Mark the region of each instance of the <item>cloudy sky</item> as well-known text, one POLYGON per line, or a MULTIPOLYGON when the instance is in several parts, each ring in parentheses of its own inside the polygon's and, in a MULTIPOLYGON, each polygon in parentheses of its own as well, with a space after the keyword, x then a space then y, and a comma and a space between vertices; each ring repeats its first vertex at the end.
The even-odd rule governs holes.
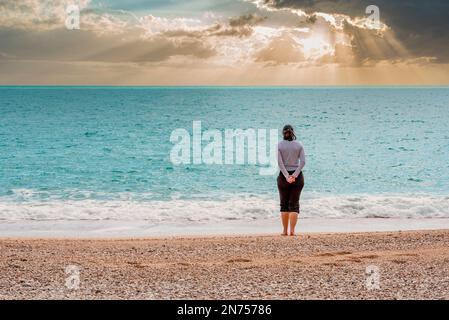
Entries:
POLYGON ((393 85, 449 85, 449 0, 369 0, 122 0, 0 0, 0 84, 37 84, 60 85, 68 84, 117 85, 393 85), (69 30, 66 25, 74 20, 66 14, 69 5, 76 5, 80 10, 80 29, 69 30), (376 10, 366 10, 371 4, 379 8, 380 20, 376 20, 376 10))

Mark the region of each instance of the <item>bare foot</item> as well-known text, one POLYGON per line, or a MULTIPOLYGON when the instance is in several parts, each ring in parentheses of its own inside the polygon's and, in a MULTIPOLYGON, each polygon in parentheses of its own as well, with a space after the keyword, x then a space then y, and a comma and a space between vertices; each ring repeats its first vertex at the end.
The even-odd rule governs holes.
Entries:
POLYGON ((288 232, 286 231, 282 233, 281 236, 288 236, 288 232))
POLYGON ((291 236, 296 236, 296 233, 295 232, 291 232, 290 235, 291 236))

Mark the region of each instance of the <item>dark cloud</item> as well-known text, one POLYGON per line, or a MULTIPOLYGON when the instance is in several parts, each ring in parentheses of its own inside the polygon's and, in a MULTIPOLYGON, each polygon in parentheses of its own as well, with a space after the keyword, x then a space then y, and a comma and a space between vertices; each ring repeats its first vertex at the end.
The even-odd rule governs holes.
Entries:
POLYGON ((265 4, 277 8, 296 8, 301 9, 310 14, 314 12, 337 13, 344 14, 353 17, 359 17, 365 15, 365 10, 368 5, 376 5, 380 8, 381 20, 391 27, 396 37, 414 57, 435 57, 437 62, 449 62, 449 0, 431 0, 427 1, 419 0, 264 0, 265 4))
POLYGON ((225 23, 218 23, 210 27, 200 30, 188 30, 184 29, 172 30, 164 32, 163 35, 169 37, 178 37, 205 38, 212 36, 219 36, 239 37, 239 38, 252 36, 253 32, 253 28, 252 27, 264 21, 267 18, 254 14, 249 14, 236 17, 230 18, 227 24, 225 23))
POLYGON ((258 15, 254 14, 249 14, 247 15, 243 15, 235 18, 231 18, 229 21, 230 26, 232 27, 247 26, 251 26, 256 25, 266 19, 266 17, 262 17, 258 15))
POLYGON ((160 35, 170 38, 184 37, 198 39, 205 39, 212 36, 216 36, 218 37, 222 36, 239 37, 239 38, 251 36, 253 33, 252 27, 248 25, 244 25, 236 27, 232 27, 218 23, 211 27, 206 28, 202 30, 191 30, 181 29, 165 31, 160 35))
POLYGON ((253 30, 250 26, 243 26, 239 27, 223 28, 212 34, 210 35, 217 36, 223 36, 240 37, 240 38, 244 37, 248 37, 252 35, 254 31, 253 30))
POLYGON ((244 37, 248 37, 252 35, 254 31, 252 27, 264 21, 267 17, 263 17, 253 14, 249 14, 231 18, 229 19, 228 23, 217 23, 211 27, 205 28, 201 30, 189 30, 183 29, 171 30, 163 32, 162 35, 169 38, 183 37, 199 39, 205 39, 208 37, 214 36, 221 37, 221 36, 228 37, 236 37, 240 38, 244 37))

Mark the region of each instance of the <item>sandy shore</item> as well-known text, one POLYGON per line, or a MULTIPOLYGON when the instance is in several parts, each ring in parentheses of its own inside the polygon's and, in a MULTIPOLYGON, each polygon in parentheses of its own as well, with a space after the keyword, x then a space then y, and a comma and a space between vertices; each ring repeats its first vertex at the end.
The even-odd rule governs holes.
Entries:
MULTIPOLYGON (((34 220, 22 221, 0 221, 0 238, 33 238, 48 239, 55 238, 116 239, 167 237, 174 235, 194 237, 206 235, 227 236, 250 235, 272 235, 279 232, 279 217, 249 221, 223 221, 219 223, 208 222, 155 224, 147 221, 131 220, 95 220, 61 221, 38 221, 34 220)), ((336 219, 315 218, 301 220, 297 228, 298 233, 343 233, 366 232, 387 232, 425 230, 449 230, 449 219, 445 218, 441 219, 434 218, 430 219, 391 218, 387 219, 371 218, 356 218, 336 219)))
POLYGON ((313 234, 295 238, 285 238, 278 236, 162 238, 156 239, 114 240, 60 240, 54 239, 40 240, 0 239, 0 299, 221 299, 400 299, 449 299, 449 231, 430 231, 342 234, 313 234), (366 274, 367 267, 379 270, 378 276, 366 274), (79 288, 75 277, 79 267, 79 288), (367 287, 367 278, 372 280, 373 285, 367 287))

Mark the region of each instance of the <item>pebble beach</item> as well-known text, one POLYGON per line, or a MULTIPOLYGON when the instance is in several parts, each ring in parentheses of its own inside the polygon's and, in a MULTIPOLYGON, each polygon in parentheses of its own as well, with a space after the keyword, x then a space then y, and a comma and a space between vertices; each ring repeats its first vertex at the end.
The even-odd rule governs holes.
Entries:
POLYGON ((449 231, 417 231, 410 232, 312 234, 295 237, 267 236, 199 237, 170 237, 147 239, 96 239, 0 239, 0 299, 238 299, 449 299, 449 231))

